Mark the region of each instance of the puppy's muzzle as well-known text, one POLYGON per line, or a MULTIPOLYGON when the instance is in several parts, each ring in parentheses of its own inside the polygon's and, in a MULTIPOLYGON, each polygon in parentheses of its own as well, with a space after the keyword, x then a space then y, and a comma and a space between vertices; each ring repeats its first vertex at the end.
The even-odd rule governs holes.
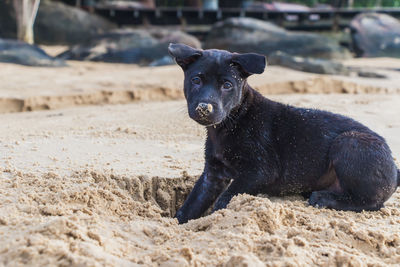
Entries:
POLYGON ((208 116, 213 113, 213 108, 212 104, 206 103, 199 103, 197 107, 196 106, 196 111, 197 111, 199 115, 203 117, 208 116))

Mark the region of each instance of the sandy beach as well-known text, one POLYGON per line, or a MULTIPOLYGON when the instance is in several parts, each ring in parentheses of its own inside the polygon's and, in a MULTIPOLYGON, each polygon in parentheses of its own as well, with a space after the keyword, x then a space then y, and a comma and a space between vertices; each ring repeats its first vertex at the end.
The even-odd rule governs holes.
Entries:
MULTIPOLYGON (((172 218, 188 194, 203 168, 204 129, 188 118, 182 91, 182 72, 177 66, 145 68, 130 65, 83 62, 68 62, 69 67, 57 68, 36 68, 7 64, 0 65, 0 192, 0 266, 291 266, 396 266, 400 261, 400 189, 396 192, 380 211, 356 213, 312 208, 303 197, 270 198, 266 196, 239 195, 232 200, 228 208, 182 225, 172 218)), ((399 165, 400 157, 400 60, 383 59, 349 60, 346 65, 368 67, 386 75, 388 79, 330 76, 305 73, 274 66, 269 67, 263 75, 251 77, 250 84, 271 99, 292 105, 322 109, 347 115, 365 124, 386 138, 399 165)))

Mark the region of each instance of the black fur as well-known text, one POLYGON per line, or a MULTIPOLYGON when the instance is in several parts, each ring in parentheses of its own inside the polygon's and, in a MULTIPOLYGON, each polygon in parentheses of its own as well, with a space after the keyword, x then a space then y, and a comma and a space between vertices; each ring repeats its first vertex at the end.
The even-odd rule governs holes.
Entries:
POLYGON ((312 206, 356 211, 381 209, 384 203, 395 191, 399 183, 400 176, 388 146, 383 138, 365 126, 347 117, 320 110, 299 108, 278 103, 265 98, 247 84, 246 78, 253 73, 261 73, 265 67, 265 57, 257 54, 237 54, 219 50, 196 50, 185 45, 173 44, 169 50, 183 69, 185 74, 184 91, 188 106, 189 116, 201 124, 206 126, 207 134, 204 171, 183 205, 177 212, 176 217, 180 224, 199 217, 214 203, 214 210, 225 208, 233 196, 242 193, 252 194, 265 193, 271 196, 280 196, 290 194, 310 195, 309 202, 312 206))

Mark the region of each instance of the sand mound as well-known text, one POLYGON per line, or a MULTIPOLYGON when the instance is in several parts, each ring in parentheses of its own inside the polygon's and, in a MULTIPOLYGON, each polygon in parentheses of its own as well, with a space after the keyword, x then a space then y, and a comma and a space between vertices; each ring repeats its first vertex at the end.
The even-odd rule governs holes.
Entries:
POLYGON ((0 189, 0 232, 3 237, 0 241, 0 258, 2 264, 38 266, 52 265, 67 266, 130 266, 134 264, 144 264, 148 266, 207 266, 211 265, 240 266, 273 266, 320 265, 352 266, 397 264, 400 260, 400 192, 398 191, 381 211, 359 213, 334 211, 309 207, 304 199, 298 197, 269 199, 263 196, 240 195, 234 198, 226 209, 180 226, 170 216, 181 203, 193 184, 195 178, 185 176, 175 179, 135 177, 122 177, 100 172, 80 171, 71 176, 65 177, 50 172, 41 176, 24 173, 2 171, 0 189))

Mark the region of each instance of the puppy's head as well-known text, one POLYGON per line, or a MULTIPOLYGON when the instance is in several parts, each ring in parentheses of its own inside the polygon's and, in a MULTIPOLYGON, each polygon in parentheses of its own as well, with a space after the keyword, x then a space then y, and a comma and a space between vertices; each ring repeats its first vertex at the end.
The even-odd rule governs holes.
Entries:
POLYGON ((189 115, 192 119, 201 124, 207 126, 216 125, 220 123, 230 114, 231 110, 239 106, 241 102, 243 93, 243 85, 245 84, 247 77, 253 74, 259 74, 263 72, 266 65, 266 61, 264 56, 252 53, 243 54, 231 53, 227 51, 211 49, 212 50, 199 50, 183 44, 170 44, 168 49, 170 54, 174 57, 176 62, 183 69, 185 77, 184 82, 184 92, 187 102, 189 115))

